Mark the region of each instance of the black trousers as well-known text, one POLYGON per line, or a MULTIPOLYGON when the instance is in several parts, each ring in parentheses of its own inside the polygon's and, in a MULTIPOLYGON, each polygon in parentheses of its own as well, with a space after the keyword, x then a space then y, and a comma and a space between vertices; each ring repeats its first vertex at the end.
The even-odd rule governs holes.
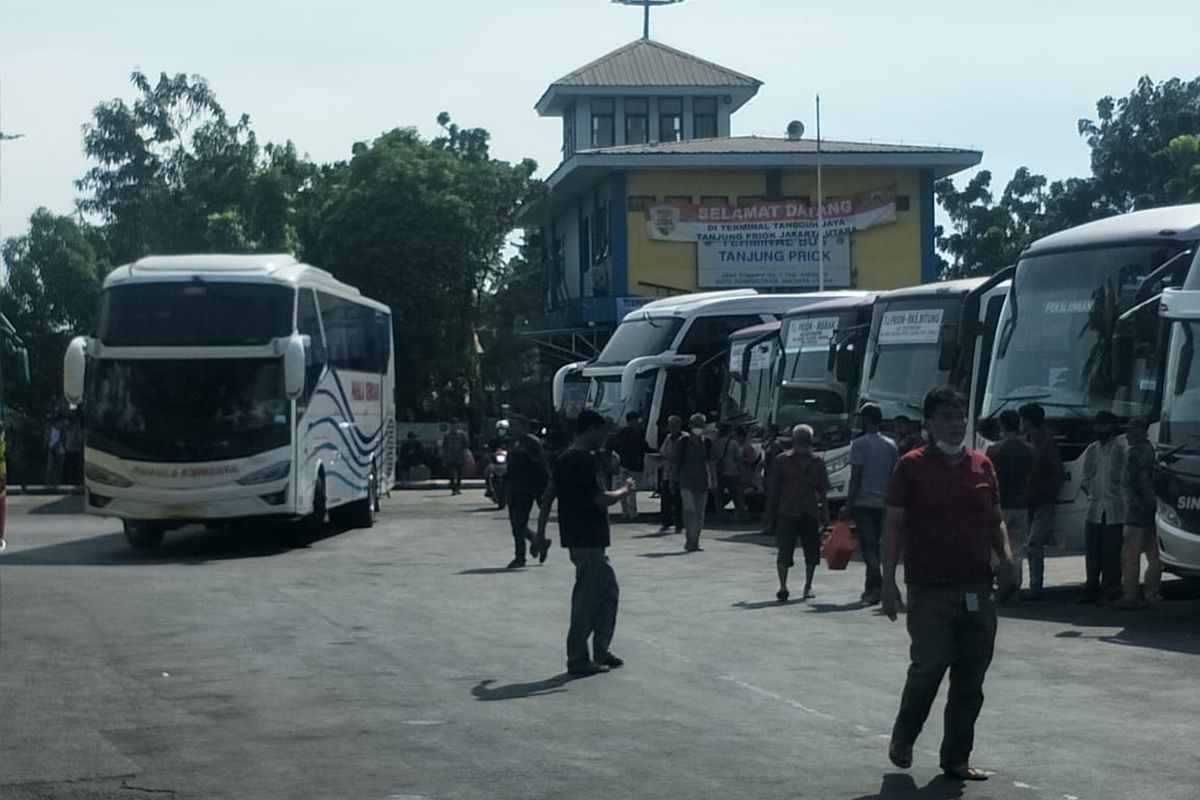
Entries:
POLYGON ((676 533, 681 532, 683 526, 682 499, 678 482, 660 481, 659 485, 661 518, 661 527, 666 528, 674 526, 676 533))
POLYGON ((572 595, 570 625, 567 637, 567 651, 568 669, 589 661, 588 638, 592 639, 593 660, 600 661, 609 655, 609 647, 614 634, 619 598, 619 589, 614 572, 603 548, 574 548, 569 548, 570 558, 576 569, 576 577, 572 595))
POLYGON ((977 611, 968 607, 967 594, 972 589, 908 584, 907 624, 911 641, 910 654, 911 662, 892 736, 897 743, 911 746, 920 734, 947 670, 950 680, 944 716, 944 735, 939 762, 944 769, 968 764, 974 741, 974 729, 984 698, 982 687, 993 653, 997 626, 995 605, 988 586, 975 591, 977 611))
POLYGON ((1120 554, 1123 543, 1123 525, 1087 522, 1085 529, 1085 550, 1086 592, 1089 596, 1113 598, 1120 594, 1121 578, 1120 554))
POLYGON ((533 495, 519 494, 508 497, 508 510, 514 545, 515 559, 523 561, 526 557, 527 547, 526 542, 530 532, 528 526, 530 516, 535 499, 533 495))

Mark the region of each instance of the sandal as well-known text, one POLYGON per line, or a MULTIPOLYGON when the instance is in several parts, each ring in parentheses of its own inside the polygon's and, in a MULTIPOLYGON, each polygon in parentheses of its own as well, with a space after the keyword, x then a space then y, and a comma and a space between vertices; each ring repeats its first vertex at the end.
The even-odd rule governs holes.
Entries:
POLYGON ((897 767, 901 769, 909 769, 913 764, 912 745, 902 745, 894 740, 889 743, 888 754, 889 760, 897 767))
POLYGON ((984 770, 970 766, 966 764, 950 767, 943 767, 943 774, 948 777, 964 781, 985 781, 989 779, 990 775, 984 770))

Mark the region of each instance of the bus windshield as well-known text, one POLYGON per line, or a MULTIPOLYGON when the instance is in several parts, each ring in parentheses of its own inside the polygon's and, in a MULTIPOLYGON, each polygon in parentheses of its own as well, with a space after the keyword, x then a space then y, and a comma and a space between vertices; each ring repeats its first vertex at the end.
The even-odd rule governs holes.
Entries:
POLYGON ((1190 455, 1200 454, 1200 362, 1197 357, 1197 340, 1200 335, 1200 323, 1192 321, 1177 321, 1174 325, 1167 357, 1160 432, 1160 442, 1172 447, 1184 447, 1190 455))
POLYGON ((187 463, 241 458, 290 444, 289 403, 284 392, 281 359, 177 360, 135 360, 95 359, 88 373, 88 385, 84 403, 87 446, 122 458, 140 461, 187 463))
POLYGON ((625 425, 627 413, 638 412, 646 419, 653 396, 656 380, 661 370, 655 369, 641 374, 636 378, 631 395, 623 402, 620 397, 620 375, 594 377, 590 384, 587 399, 587 406, 600 414, 614 426, 625 425))
POLYGON ((1133 305, 1141 282, 1152 271, 1187 246, 1183 243, 1171 242, 1068 251, 1022 258, 1015 277, 1016 316, 1001 321, 995 360, 983 411, 988 417, 1009 406, 1035 400, 1054 416, 1086 417, 1104 409, 1125 418, 1140 415, 1153 416, 1162 356, 1158 342, 1159 323, 1153 304, 1142 311, 1127 330, 1134 334, 1132 342, 1118 325, 1118 317, 1133 305), (1127 347, 1127 374, 1116 374, 1117 347, 1127 347))
POLYGON ((938 366, 943 329, 956 330, 962 297, 927 297, 877 302, 867 351, 860 401, 878 403, 886 420, 900 416, 919 417, 923 414, 923 399, 930 390, 947 382, 950 377, 949 370, 939 370, 938 366))
POLYGON ((773 394, 776 361, 778 354, 778 338, 773 337, 754 346, 751 351, 746 378, 742 380, 742 371, 746 348, 752 340, 731 341, 725 389, 721 410, 721 420, 733 423, 766 423, 773 394))
POLYGON ((851 424, 849 397, 852 387, 837 381, 835 373, 829 369, 829 347, 835 332, 858 324, 858 311, 848 311, 835 314, 792 317, 784 321, 785 357, 781 388, 778 395, 776 421, 782 431, 801 423, 811 425, 822 447, 833 447, 850 438, 851 424))
POLYGON ((274 338, 291 335, 294 290, 286 286, 270 284, 225 282, 221 283, 196 280, 184 282, 163 282, 114 286, 104 291, 99 314, 97 338, 108 346, 222 346, 267 344, 274 338))
POLYGON ((595 362, 602 364, 623 364, 635 358, 659 354, 670 349, 683 323, 682 319, 674 317, 649 317, 620 323, 595 362))

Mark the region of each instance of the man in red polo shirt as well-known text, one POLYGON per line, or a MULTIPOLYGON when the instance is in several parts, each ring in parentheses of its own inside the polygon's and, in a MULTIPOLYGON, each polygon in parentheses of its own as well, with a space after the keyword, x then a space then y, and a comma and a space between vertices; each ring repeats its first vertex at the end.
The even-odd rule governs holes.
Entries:
POLYGON ((999 556, 1001 589, 1008 589, 1012 579, 1011 554, 999 504, 999 486, 993 466, 984 454, 965 447, 967 401, 957 390, 949 387, 933 390, 924 398, 924 414, 931 442, 906 454, 898 463, 888 493, 883 550, 883 611, 894 622, 901 603, 895 575, 899 553, 903 551, 908 600, 907 626, 911 640, 911 662, 889 748, 889 759, 903 770, 912 765, 913 748, 948 668, 950 673, 940 765, 945 775, 962 780, 987 780, 988 773, 970 766, 975 723, 983 703, 982 685, 992 658, 997 624, 993 588, 992 552, 999 556))

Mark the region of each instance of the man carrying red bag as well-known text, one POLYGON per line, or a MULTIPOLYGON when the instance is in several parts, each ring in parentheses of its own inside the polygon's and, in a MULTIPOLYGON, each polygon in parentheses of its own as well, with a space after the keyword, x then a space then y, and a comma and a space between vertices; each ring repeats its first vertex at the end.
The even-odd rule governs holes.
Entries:
POLYGON ((812 452, 813 430, 810 426, 801 424, 792 429, 792 448, 777 456, 772 465, 767 490, 766 527, 775 531, 778 546, 777 567, 780 587, 776 597, 782 603, 787 602, 789 595, 787 580, 789 570, 794 564, 794 553, 798 542, 801 546, 805 557, 806 575, 803 598, 813 598, 812 582, 820 557, 820 532, 828 520, 827 494, 829 486, 828 475, 824 460, 812 452))

